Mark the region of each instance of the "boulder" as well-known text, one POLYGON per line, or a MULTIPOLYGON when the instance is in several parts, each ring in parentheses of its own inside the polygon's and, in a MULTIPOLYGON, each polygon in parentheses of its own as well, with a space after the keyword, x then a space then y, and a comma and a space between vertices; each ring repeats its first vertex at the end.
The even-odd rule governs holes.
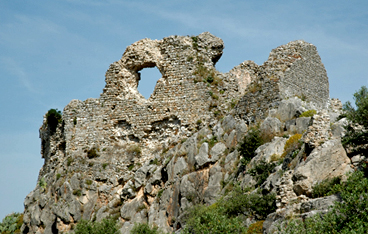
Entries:
POLYGON ((294 171, 292 179, 293 179, 294 183, 293 189, 296 194, 299 195, 303 194, 308 196, 311 195, 312 190, 312 186, 326 179, 340 176, 344 177, 346 173, 352 170, 350 160, 347 156, 345 150, 342 145, 340 140, 336 139, 326 142, 317 148, 314 149, 308 157, 299 164, 297 166, 294 171))
POLYGON ((195 157, 195 162, 197 167, 200 168, 204 166, 208 163, 212 161, 211 160, 208 156, 208 151, 209 151, 208 147, 208 143, 206 142, 202 144, 199 150, 199 152, 195 157))
POLYGON ((227 148, 226 145, 221 142, 219 142, 214 145, 210 151, 211 159, 212 162, 215 162, 220 158, 227 148))
POLYGON ((274 135, 280 134, 282 125, 279 119, 278 119, 274 117, 267 117, 260 126, 260 129, 263 134, 266 134, 271 136, 274 135))

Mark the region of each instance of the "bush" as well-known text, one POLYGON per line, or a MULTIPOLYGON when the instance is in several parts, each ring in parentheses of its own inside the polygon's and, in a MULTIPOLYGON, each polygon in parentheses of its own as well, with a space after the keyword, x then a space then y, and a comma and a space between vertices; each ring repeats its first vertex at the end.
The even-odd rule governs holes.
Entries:
POLYGON ((117 234, 119 233, 119 229, 118 225, 116 221, 110 218, 106 218, 108 219, 104 219, 99 222, 93 222, 85 220, 81 220, 77 225, 75 230, 75 234, 117 234))
POLYGON ((266 181, 268 177, 271 173, 274 168, 275 168, 276 164, 274 163, 267 163, 266 161, 262 160, 262 161, 255 165, 252 169, 248 171, 249 174, 254 177, 257 182, 256 186, 260 186, 261 185, 266 181))
POLYGON ((140 156, 141 154, 141 149, 139 145, 137 144, 133 144, 129 146, 127 150, 128 153, 133 155, 136 156, 140 156))
POLYGON ((23 214, 17 213, 13 213, 8 215, 0 222, 0 233, 2 234, 6 234, 21 233, 20 229, 23 223, 23 214))
POLYGON ((99 153, 98 155, 97 150, 96 148, 91 148, 91 149, 87 151, 87 157, 90 158, 94 158, 99 157, 99 153))
POLYGON ((264 221, 262 220, 263 221, 259 221, 254 223, 250 225, 248 229, 247 234, 263 234, 263 225, 264 221))
POLYGON ((260 133, 260 130, 257 128, 254 128, 254 127, 249 130, 247 134, 243 139, 238 149, 240 153, 240 154, 243 158, 242 160, 242 164, 246 164, 250 162, 251 159, 255 156, 255 152, 257 148, 263 144, 263 140, 260 133))
POLYGON ((56 131, 57 126, 62 120, 62 115, 61 111, 60 111, 56 109, 51 109, 47 112, 46 117, 46 122, 50 130, 51 134, 54 134, 56 131))
POLYGON ((368 227, 368 180, 361 171, 355 171, 349 178, 346 183, 339 184, 335 185, 331 193, 339 192, 342 202, 337 202, 331 211, 322 217, 319 214, 305 220, 292 220, 283 226, 279 227, 282 233, 341 233, 345 234, 352 233, 367 233, 368 227))
POLYGON ((267 215, 275 211, 276 211, 276 199, 275 194, 271 193, 269 194, 263 195, 257 192, 255 193, 248 194, 244 191, 238 187, 235 187, 228 197, 219 201, 220 206, 224 207, 224 211, 228 216, 233 217, 237 216, 241 214, 248 216, 256 217, 258 219, 266 219, 267 215))
POLYGON ((348 100, 343 106, 344 113, 347 118, 348 119, 353 122, 365 126, 363 127, 368 127, 368 90, 366 86, 362 86, 360 90, 355 93, 354 94, 355 106, 357 107, 356 110, 348 100))
POLYGON ((281 154, 281 158, 283 158, 288 154, 291 152, 298 150, 301 147, 302 143, 300 140, 302 136, 301 134, 296 134, 292 136, 286 141, 284 148, 284 151, 282 155, 281 154))
POLYGON ((268 215, 276 210, 276 205, 275 194, 271 194, 263 195, 259 193, 254 193, 248 194, 249 190, 242 190, 239 186, 235 186, 232 192, 225 197, 221 198, 215 203, 210 206, 198 205, 190 208, 186 216, 186 225, 183 233, 247 233, 242 221, 243 221, 240 217, 246 218, 247 217, 259 219, 265 219, 268 215))
MULTIPOLYGON (((341 117, 345 117, 349 120, 354 124, 358 124, 363 126, 366 130, 368 127, 368 90, 366 86, 362 86, 360 90, 353 94, 354 95, 356 110, 348 100, 343 106, 344 113, 341 117)), ((360 153, 365 154, 368 150, 364 147, 360 147, 368 143, 368 131, 364 130, 355 130, 352 126, 348 125, 346 128, 347 131, 346 134, 342 140, 342 144, 343 144, 345 148, 352 148, 352 152, 354 155, 360 153)))
POLYGON ((144 223, 135 223, 133 228, 130 232, 130 234, 158 234, 163 233, 157 229, 159 228, 157 227, 150 227, 148 224, 144 223))
POLYGON ((322 181, 314 186, 313 187, 312 197, 314 198, 323 197, 329 195, 334 190, 335 186, 335 185, 339 185, 341 182, 341 178, 339 177, 335 177, 333 178, 327 178, 327 179, 322 181))
POLYGON ((206 234, 239 233, 246 233, 246 229, 243 225, 241 220, 237 217, 228 217, 224 212, 224 208, 220 206, 220 207, 215 204, 208 207, 202 205, 198 205, 193 207, 189 210, 189 215, 186 221, 186 225, 182 233, 185 234, 193 233, 196 234, 206 234))
POLYGON ((312 117, 317 113, 316 110, 312 109, 313 110, 309 110, 302 113, 299 117, 312 117))

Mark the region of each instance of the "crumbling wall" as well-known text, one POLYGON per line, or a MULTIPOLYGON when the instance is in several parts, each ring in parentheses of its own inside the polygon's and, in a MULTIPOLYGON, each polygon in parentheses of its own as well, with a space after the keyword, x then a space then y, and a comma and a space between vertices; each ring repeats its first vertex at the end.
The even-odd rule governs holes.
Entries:
POLYGON ((242 71, 249 77, 250 83, 245 85, 244 96, 241 97, 235 110, 235 114, 244 119, 249 123, 266 117, 269 109, 277 107, 281 100, 294 97, 298 97, 304 101, 312 102, 317 109, 322 109, 327 107, 329 100, 329 86, 327 74, 323 64, 315 46, 309 43, 299 40, 290 42, 288 44, 280 46, 272 50, 267 61, 262 65, 242 66, 246 71, 242 71))

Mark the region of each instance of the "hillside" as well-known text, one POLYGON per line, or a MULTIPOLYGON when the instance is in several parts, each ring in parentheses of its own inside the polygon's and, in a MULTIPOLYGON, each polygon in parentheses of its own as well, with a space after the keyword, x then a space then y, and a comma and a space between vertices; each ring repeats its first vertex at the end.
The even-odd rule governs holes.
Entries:
MULTIPOLYGON (((355 157, 353 163, 340 141, 345 132, 346 119, 338 120, 338 116, 343 112, 340 100, 329 98, 329 85, 326 71, 315 46, 304 41, 294 41, 272 50, 267 61, 262 66, 247 60, 226 73, 217 72, 215 65, 223 53, 224 41, 207 32, 195 36, 172 36, 157 40, 143 39, 127 47, 121 59, 111 64, 106 73, 106 84, 99 98, 82 101, 73 99, 60 114, 56 109, 46 113, 40 130, 41 154, 45 161, 40 171, 37 186, 26 198, 22 229, 23 233, 72 233, 81 220, 101 221, 109 217, 118 221, 121 233, 130 233, 135 223, 146 223, 166 233, 187 231, 192 223, 190 217, 201 204, 214 208, 241 198, 243 204, 230 212, 232 208, 224 205, 234 222, 249 229, 257 224, 262 226, 264 233, 272 233, 289 217, 309 217, 317 213, 326 213, 335 202, 341 200, 338 195, 319 197, 315 196, 315 186, 327 179, 338 178, 346 182, 347 176, 361 160, 355 157), (162 74, 150 98, 146 100, 138 91, 141 70, 148 67, 156 67, 162 74)), ((191 233, 197 233, 192 226, 191 233)))

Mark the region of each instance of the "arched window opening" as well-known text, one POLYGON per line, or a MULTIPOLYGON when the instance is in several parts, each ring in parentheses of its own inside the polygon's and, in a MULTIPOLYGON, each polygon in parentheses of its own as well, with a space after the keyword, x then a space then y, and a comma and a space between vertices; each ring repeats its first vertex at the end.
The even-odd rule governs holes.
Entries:
POLYGON ((138 84, 138 91, 147 99, 150 97, 153 92, 157 82, 162 76, 162 75, 158 69, 156 68, 158 67, 153 67, 151 68, 145 68, 140 71, 139 70, 140 76, 140 80, 138 84))

